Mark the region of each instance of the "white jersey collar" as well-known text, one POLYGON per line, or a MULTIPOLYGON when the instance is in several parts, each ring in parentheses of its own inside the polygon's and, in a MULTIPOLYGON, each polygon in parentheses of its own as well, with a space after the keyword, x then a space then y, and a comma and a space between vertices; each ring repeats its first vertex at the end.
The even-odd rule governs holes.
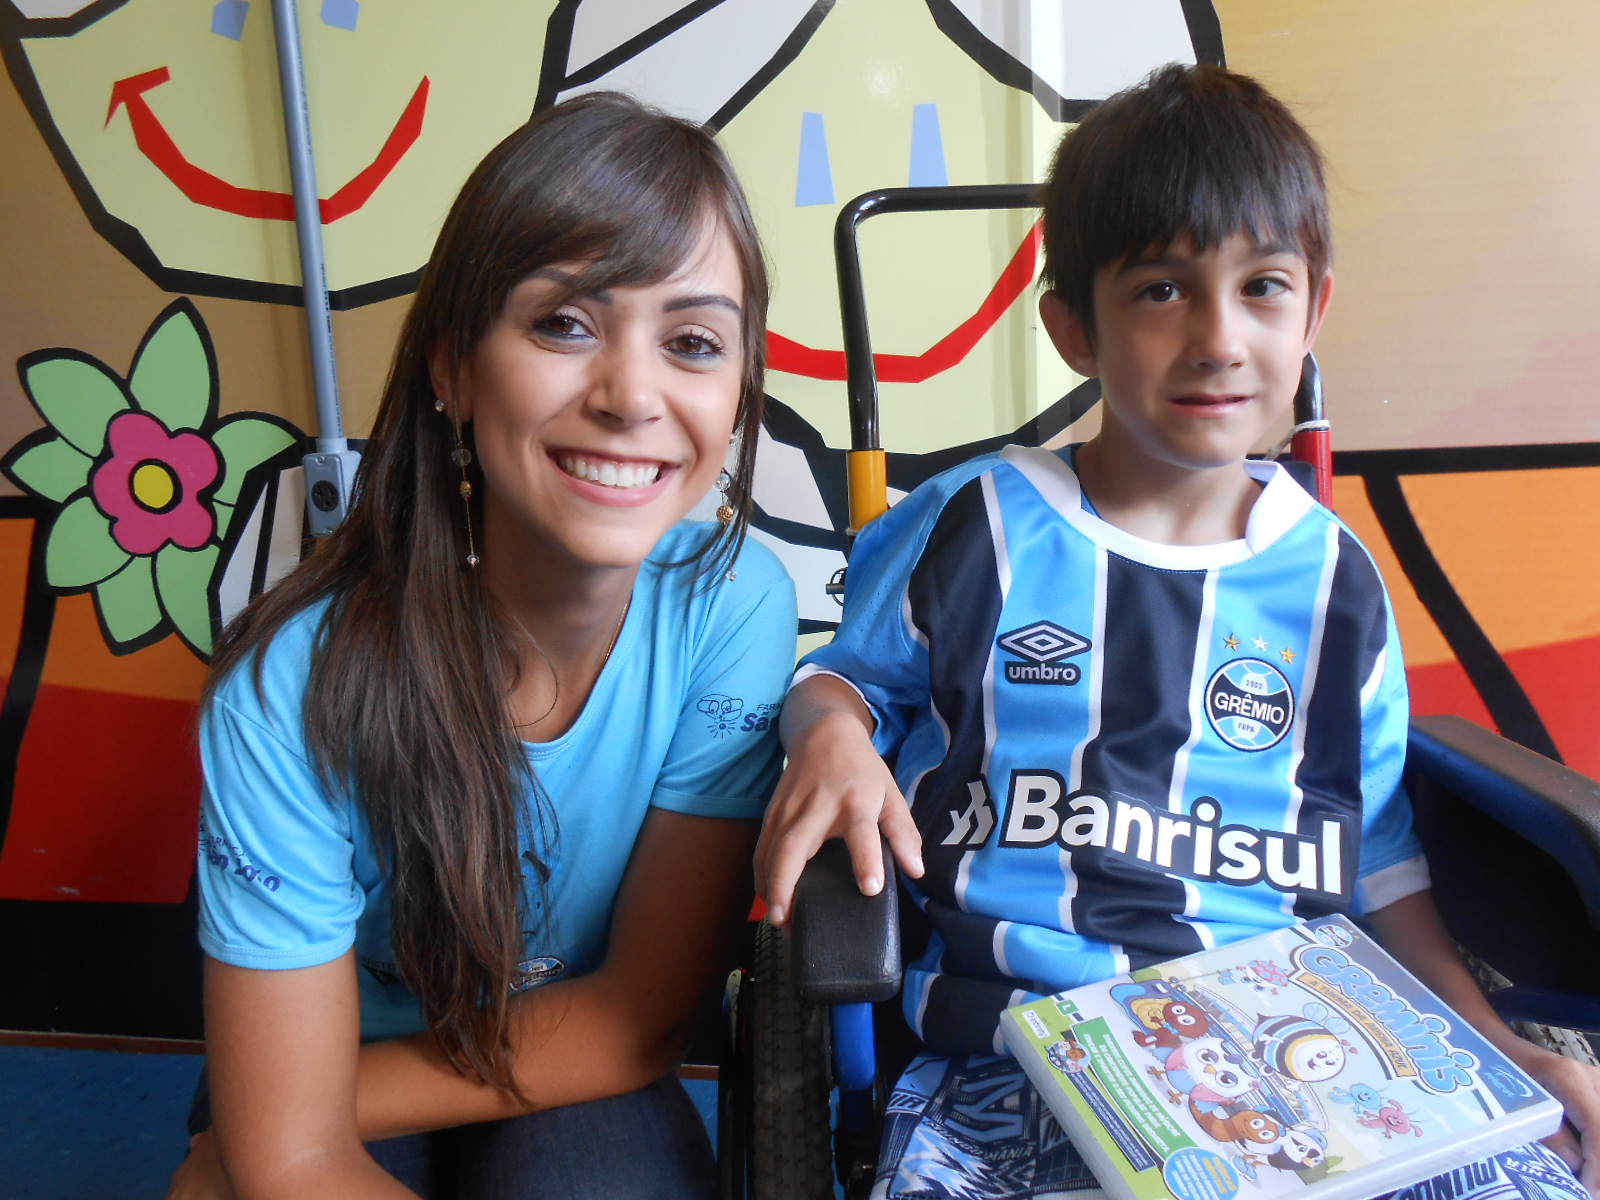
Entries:
POLYGON ((1117 555, 1162 570, 1208 570, 1245 561, 1273 544, 1310 511, 1315 502, 1281 466, 1271 461, 1245 460, 1245 472, 1264 486, 1249 515, 1244 538, 1212 545, 1176 546, 1150 541, 1122 530, 1084 508, 1082 489, 1076 474, 1060 454, 1038 447, 1011 445, 1001 451, 1001 459, 1018 470, 1064 520, 1100 546, 1117 555))

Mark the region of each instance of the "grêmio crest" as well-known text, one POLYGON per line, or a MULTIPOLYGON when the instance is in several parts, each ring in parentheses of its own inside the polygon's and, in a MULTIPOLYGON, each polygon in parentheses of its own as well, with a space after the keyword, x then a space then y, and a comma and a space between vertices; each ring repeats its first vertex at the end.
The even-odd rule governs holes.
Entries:
POLYGON ((1226 663, 1213 674, 1206 687, 1204 704, 1207 717, 1212 728, 1225 743, 1238 750, 1250 752, 1265 750, 1280 742, 1293 723, 1296 707, 1295 697, 1287 678, 1271 663, 1255 658, 1239 658, 1226 663))

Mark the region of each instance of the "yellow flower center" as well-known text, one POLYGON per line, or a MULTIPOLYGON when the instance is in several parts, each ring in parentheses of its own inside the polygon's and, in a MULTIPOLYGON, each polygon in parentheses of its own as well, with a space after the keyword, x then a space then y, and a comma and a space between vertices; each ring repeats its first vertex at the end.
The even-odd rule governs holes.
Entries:
POLYGON ((132 476, 132 493, 136 501, 144 507, 155 512, 163 511, 171 505, 177 492, 177 484, 172 472, 166 465, 158 462, 145 462, 136 468, 132 476))

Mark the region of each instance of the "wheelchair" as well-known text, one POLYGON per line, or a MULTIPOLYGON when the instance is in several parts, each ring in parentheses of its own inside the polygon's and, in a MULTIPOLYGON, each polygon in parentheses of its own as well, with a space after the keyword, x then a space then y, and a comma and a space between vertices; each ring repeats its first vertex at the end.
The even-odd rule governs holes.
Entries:
MULTIPOLYGON (((897 889, 887 885, 876 898, 859 894, 844 843, 835 839, 808 864, 797 887, 790 932, 760 922, 751 966, 730 976, 726 995, 719 1093, 720 1200, 824 1200, 841 1192, 849 1200, 866 1197, 874 1181, 886 1094, 917 1048, 897 1009, 903 946, 897 889)), ((1408 740, 1406 782, 1440 910, 1497 1011, 1533 1041, 1593 1063, 1600 1040, 1600 784, 1457 716, 1415 717, 1408 740)), ((841 211, 835 232, 850 389, 852 448, 847 462, 852 530, 885 511, 883 452, 877 445, 876 389, 854 233, 861 219, 882 212, 1031 207, 1033 190, 1025 185, 885 190, 860 196, 841 211)), ((1315 363, 1308 357, 1291 434, 1292 473, 1325 504, 1331 500, 1331 454, 1315 363)))

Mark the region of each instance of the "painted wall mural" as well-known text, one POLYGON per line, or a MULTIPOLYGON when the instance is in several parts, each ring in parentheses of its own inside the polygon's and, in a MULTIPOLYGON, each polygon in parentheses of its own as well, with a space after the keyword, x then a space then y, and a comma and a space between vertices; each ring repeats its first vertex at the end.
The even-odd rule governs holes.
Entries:
MULTIPOLYGON (((552 0, 513 5, 415 0, 299 0, 345 425, 357 437, 367 428, 406 300, 450 198, 481 153, 537 108, 580 91, 615 87, 718 127, 745 180, 775 268, 767 419, 756 480, 757 536, 777 551, 798 582, 803 643, 823 638, 839 610, 823 585, 843 562, 846 417, 831 225, 841 203, 876 187, 1037 181, 1061 132, 1099 100, 1165 61, 1221 61, 1255 74, 1295 104, 1331 159, 1340 291, 1319 348, 1335 427, 1338 508, 1375 550, 1396 597, 1418 711, 1460 711, 1600 776, 1600 418, 1589 394, 1600 367, 1600 306, 1588 212, 1600 181, 1600 117, 1584 91, 1600 18, 1583 0, 1469 0, 1432 15, 1368 0, 552 0)), ((0 157, 0 359, 0 504, 0 953, 29 966, 0 983, 0 1026, 168 1034, 193 1032, 190 883, 197 787, 191 723, 214 630, 303 553, 301 454, 314 427, 269 5, 263 0, 0 0, 0 157), (171 969, 150 997, 91 995, 114 945, 171 969)), ((861 243, 893 491, 902 492, 949 463, 1004 440, 1060 444, 1093 431, 1097 389, 1061 365, 1036 325, 1034 214, 1014 211, 887 216, 864 226, 861 243)))

